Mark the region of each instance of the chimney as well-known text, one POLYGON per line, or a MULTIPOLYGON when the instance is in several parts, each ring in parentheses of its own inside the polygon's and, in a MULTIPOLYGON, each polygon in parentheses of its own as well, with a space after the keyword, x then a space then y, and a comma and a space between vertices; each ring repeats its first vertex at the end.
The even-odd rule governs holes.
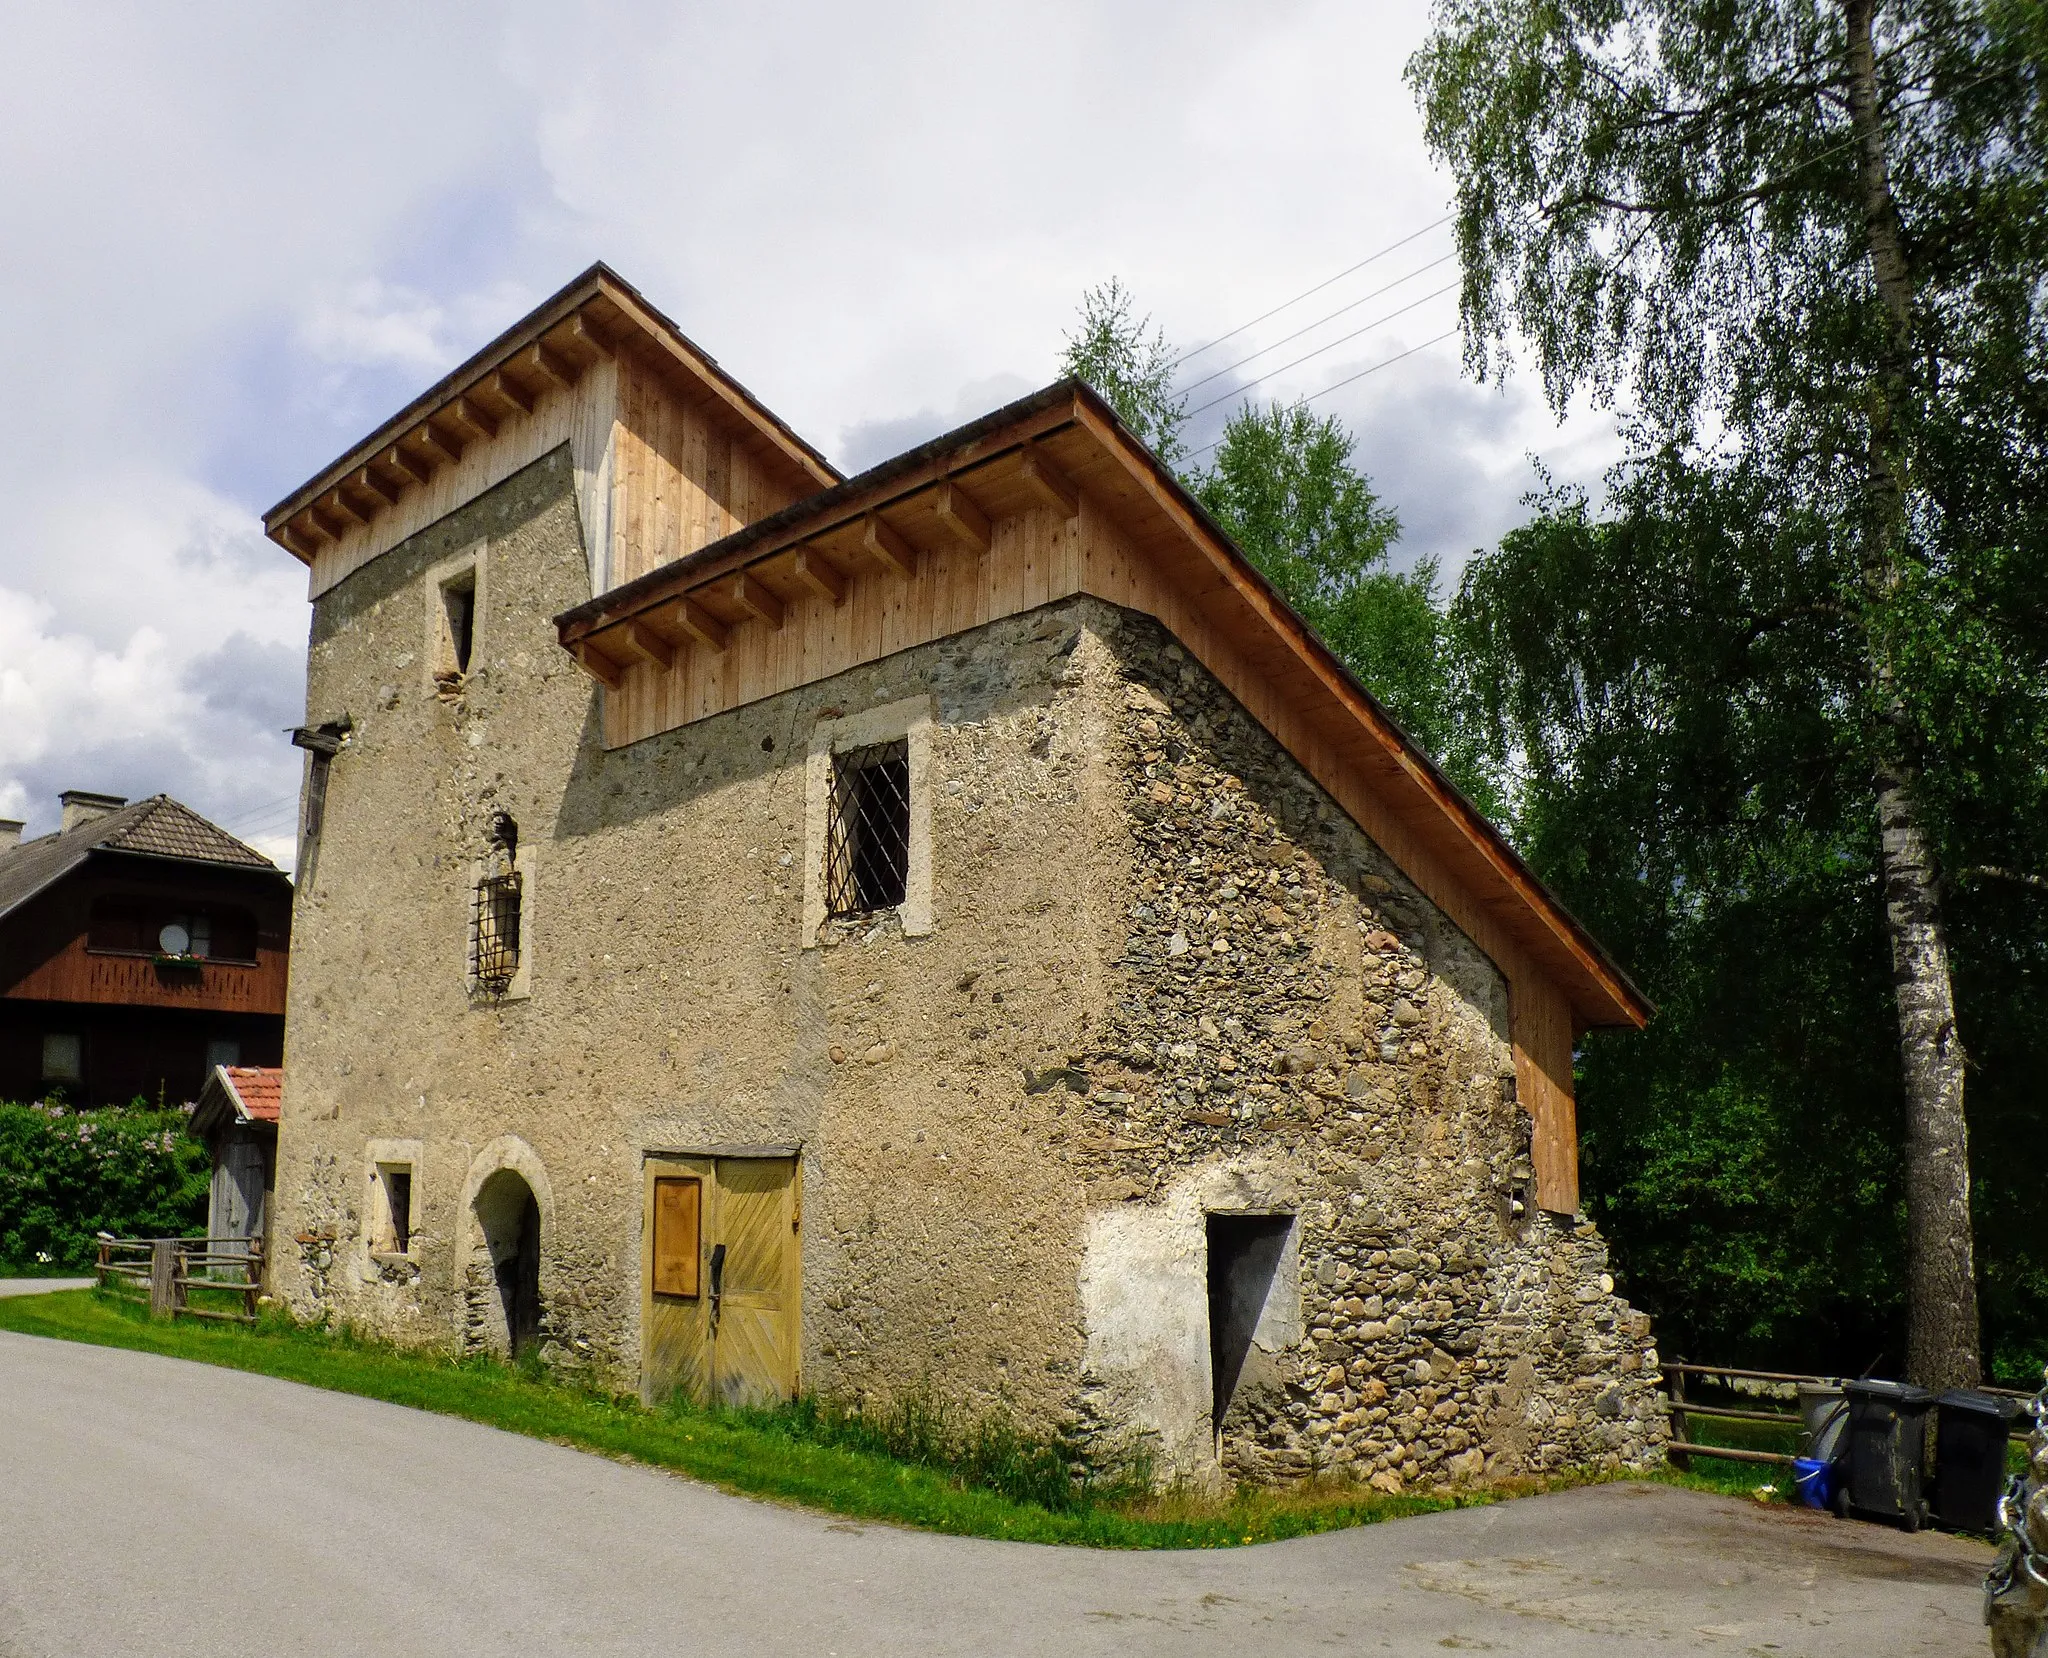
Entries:
POLYGON ((101 818, 126 804, 125 798, 79 790, 67 790, 60 794, 61 815, 60 832, 66 833, 101 818))
POLYGON ((0 853, 5 853, 20 844, 26 825, 22 820, 0 819, 0 853))

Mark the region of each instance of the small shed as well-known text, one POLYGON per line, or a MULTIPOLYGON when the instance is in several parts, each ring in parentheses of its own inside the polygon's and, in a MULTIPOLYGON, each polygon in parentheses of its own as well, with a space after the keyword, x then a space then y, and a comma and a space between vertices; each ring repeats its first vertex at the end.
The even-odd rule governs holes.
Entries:
POLYGON ((193 1113, 192 1130, 208 1143, 213 1160, 207 1233, 213 1239, 257 1239, 265 1236, 270 1214, 270 1195, 274 1187, 282 1070, 278 1067, 240 1067, 217 1065, 210 1072, 193 1113))

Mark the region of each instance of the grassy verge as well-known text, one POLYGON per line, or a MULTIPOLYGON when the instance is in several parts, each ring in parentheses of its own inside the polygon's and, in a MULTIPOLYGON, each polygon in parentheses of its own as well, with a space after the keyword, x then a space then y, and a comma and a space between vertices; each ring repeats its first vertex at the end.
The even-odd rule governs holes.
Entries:
POLYGON ((259 1328, 150 1322, 131 1304, 85 1290, 0 1300, 0 1329, 197 1360, 444 1414, 593 1452, 675 1471, 737 1493, 946 1533, 1106 1548, 1212 1548, 1270 1541, 1494 1500, 1535 1486, 1456 1496, 1386 1496, 1343 1482, 1206 1499, 1183 1493, 1141 1497, 1109 1491, 1047 1492, 1062 1507, 1005 1494, 978 1481, 1030 1482, 1042 1469, 1044 1448, 988 1428, 966 1444, 945 1438, 936 1423, 863 1420, 808 1403, 778 1411, 709 1411, 686 1407, 644 1408, 636 1401, 578 1389, 520 1368, 407 1353, 347 1335, 273 1322, 259 1328))

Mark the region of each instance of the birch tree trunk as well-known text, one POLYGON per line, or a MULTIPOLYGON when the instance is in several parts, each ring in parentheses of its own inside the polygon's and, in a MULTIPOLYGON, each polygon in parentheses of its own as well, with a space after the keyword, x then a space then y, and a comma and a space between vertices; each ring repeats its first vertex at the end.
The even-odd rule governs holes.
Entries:
POLYGON ((1930 1388, 1974 1385, 1981 1376, 1964 1100, 1964 1053, 1957 1030, 1938 863, 1924 826, 1911 733, 1894 675, 1885 619, 1899 584, 1906 527, 1904 455, 1898 425, 1910 393, 1913 283, 1890 185, 1878 92, 1873 26, 1878 0, 1846 0, 1850 111, 1866 235, 1887 328, 1871 402, 1864 557, 1867 592, 1866 651, 1881 720, 1874 780, 1887 923, 1893 960, 1907 1129, 1908 1378, 1930 1388))

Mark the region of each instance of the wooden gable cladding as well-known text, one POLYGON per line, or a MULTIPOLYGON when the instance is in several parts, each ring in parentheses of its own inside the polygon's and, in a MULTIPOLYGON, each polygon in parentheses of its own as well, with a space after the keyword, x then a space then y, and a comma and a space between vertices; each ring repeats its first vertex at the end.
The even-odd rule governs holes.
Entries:
POLYGON ((627 355, 618 367, 616 425, 613 439, 610 586, 625 583, 714 542, 812 492, 814 485, 796 483, 785 470, 768 467, 755 445, 718 405, 678 394, 672 379, 654 363, 627 355))
POLYGON ((652 564, 680 556, 839 478, 832 468, 621 280, 600 265, 564 289, 265 515, 266 532, 309 566, 314 596, 563 443, 571 448, 577 501, 595 587, 630 579, 652 564))

